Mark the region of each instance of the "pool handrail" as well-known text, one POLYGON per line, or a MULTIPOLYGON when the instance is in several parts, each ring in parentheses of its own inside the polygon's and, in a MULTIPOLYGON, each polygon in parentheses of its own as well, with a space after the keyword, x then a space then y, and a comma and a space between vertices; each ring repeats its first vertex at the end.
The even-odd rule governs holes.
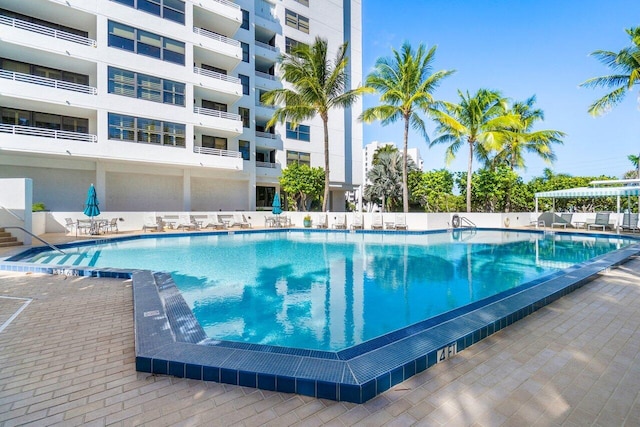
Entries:
POLYGON ((3 227, 0 227, 0 228, 7 229, 19 229, 40 241, 52 249, 59 252, 64 255, 66 255, 66 253, 54 245, 46 241, 29 231, 22 227, 18 226, 7 226, 3 227))

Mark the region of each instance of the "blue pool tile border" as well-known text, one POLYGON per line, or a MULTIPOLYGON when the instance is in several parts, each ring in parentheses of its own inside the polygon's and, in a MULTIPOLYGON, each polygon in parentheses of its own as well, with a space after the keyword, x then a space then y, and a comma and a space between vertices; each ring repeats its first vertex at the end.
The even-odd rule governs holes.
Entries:
MULTIPOLYGON (((640 242, 523 285, 519 287, 338 352, 328 352, 209 340, 174 285, 169 274, 144 270, 123 270, 85 267, 36 265, 19 261, 47 249, 33 248, 0 263, 0 270, 133 279, 136 367, 137 371, 259 388, 266 390, 300 394, 325 399, 362 403, 436 364, 449 351, 461 351, 586 284, 602 271, 620 264, 640 253, 640 242)), ((197 236, 189 233, 178 233, 165 236, 147 235, 121 237, 116 240, 197 236)), ((60 249, 96 244, 91 241, 60 245, 60 249)), ((443 233, 447 230, 410 231, 406 234, 443 233)), ((232 233, 269 233, 273 230, 241 230, 232 233)), ((286 232, 354 232, 299 229, 286 232)), ((358 230, 357 233, 399 233, 395 231, 358 230)), ((225 231, 197 234, 230 234, 225 231)), ((623 236, 628 239, 637 240, 630 236, 623 236)))

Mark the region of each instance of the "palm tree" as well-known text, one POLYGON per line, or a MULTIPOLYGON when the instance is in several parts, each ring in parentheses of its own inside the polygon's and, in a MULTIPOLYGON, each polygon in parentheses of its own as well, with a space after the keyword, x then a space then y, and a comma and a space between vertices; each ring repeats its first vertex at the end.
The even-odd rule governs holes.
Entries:
POLYGON ((535 95, 522 102, 516 102, 506 112, 519 117, 519 122, 517 126, 507 128, 508 131, 502 144, 495 147, 496 153, 492 161, 491 167, 494 168, 500 163, 505 163, 513 170, 516 168, 525 169, 524 152, 534 153, 548 163, 552 163, 556 158, 555 154, 550 144, 562 144, 561 138, 565 136, 565 133, 555 130, 545 130, 533 131, 534 124, 538 121, 544 120, 544 113, 541 109, 533 108, 536 101, 535 95))
POLYGON ((385 145, 380 147, 376 149, 373 155, 372 160, 372 166, 378 163, 378 159, 381 154, 383 153, 387 153, 398 152, 398 150, 396 146, 392 144, 387 144, 385 145))
POLYGON ((472 97, 468 92, 464 93, 459 90, 460 104, 441 102, 433 112, 434 118, 438 124, 436 131, 439 136, 430 143, 430 147, 439 144, 450 144, 446 151, 446 163, 454 159, 457 152, 467 142, 469 149, 466 191, 466 204, 467 212, 471 212, 471 189, 473 157, 486 161, 490 147, 503 143, 507 133, 506 129, 510 127, 517 127, 519 122, 519 116, 507 112, 507 101, 496 91, 481 89, 472 97))
MULTIPOLYGON (((365 187, 364 195, 370 202, 381 198, 383 211, 394 205, 398 195, 401 191, 402 187, 402 168, 405 163, 402 156, 397 149, 394 151, 388 151, 380 152, 377 159, 372 168, 366 175, 371 184, 365 187)), ((416 169, 415 163, 410 158, 407 163, 409 169, 412 170, 416 169)))
POLYGON ((361 88, 350 90, 347 70, 348 62, 346 42, 339 47, 334 60, 328 59, 328 41, 317 36, 312 45, 299 44, 290 54, 283 54, 279 59, 283 79, 291 84, 291 88, 276 89, 263 94, 261 100, 268 105, 279 105, 271 119, 267 122, 267 127, 271 127, 278 123, 291 122, 291 126, 295 128, 302 121, 311 119, 317 115, 322 119, 324 135, 324 193, 322 210, 326 212, 328 206, 330 186, 329 137, 328 129, 329 111, 333 108, 346 108, 352 105, 365 90, 361 88))
POLYGON ((389 57, 379 58, 376 62, 374 70, 366 78, 365 87, 380 93, 380 105, 365 110, 360 117, 363 122, 370 123, 379 119, 384 127, 399 120, 404 121, 402 184, 403 204, 403 212, 408 212, 409 201, 407 180, 408 172, 408 134, 410 126, 421 133, 427 142, 429 141, 424 122, 417 112, 429 112, 435 103, 432 93, 438 86, 442 79, 452 74, 454 71, 443 70, 432 73, 432 64, 436 50, 435 46, 427 51, 424 45, 420 44, 417 51, 413 51, 409 43, 405 41, 399 52, 392 48, 393 56, 389 57))
POLYGON ((596 116, 608 111, 623 100, 626 94, 631 91, 634 85, 640 82, 640 27, 625 29, 631 40, 631 46, 624 48, 618 52, 606 51, 600 50, 594 51, 591 55, 612 69, 616 74, 592 78, 584 82, 579 86, 598 88, 596 87, 613 88, 615 89, 594 102, 588 110, 592 115, 596 116))

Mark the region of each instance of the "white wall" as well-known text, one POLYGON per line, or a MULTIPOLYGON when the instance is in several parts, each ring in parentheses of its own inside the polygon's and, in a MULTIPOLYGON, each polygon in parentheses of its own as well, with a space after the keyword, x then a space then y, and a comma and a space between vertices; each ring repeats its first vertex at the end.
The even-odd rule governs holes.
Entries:
MULTIPOLYGON (((18 226, 30 231, 32 228, 32 180, 27 178, 18 178, 14 179, 0 179, 0 227, 18 226)), ((13 229, 6 230, 27 245, 31 244, 32 239, 30 235, 19 230, 13 229)))

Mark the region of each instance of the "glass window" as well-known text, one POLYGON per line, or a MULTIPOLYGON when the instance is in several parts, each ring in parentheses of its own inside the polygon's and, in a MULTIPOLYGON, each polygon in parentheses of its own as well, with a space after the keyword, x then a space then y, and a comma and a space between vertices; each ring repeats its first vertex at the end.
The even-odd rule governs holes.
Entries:
POLYGON ((185 147, 185 142, 186 126, 181 124, 165 122, 163 130, 164 130, 164 145, 171 145, 176 146, 185 147))
POLYGON ((201 104, 203 109, 204 108, 217 111, 227 112, 227 105, 225 104, 213 101, 206 100, 202 100, 201 104))
POLYGON ((36 112, 34 114, 34 119, 35 127, 42 128, 61 130, 61 126, 62 116, 50 114, 46 113, 36 112))
POLYGON ((287 151, 287 165, 294 163, 303 164, 310 166, 310 154, 308 153, 292 151, 287 151))
POLYGON ((217 67, 202 63, 201 66, 202 69, 215 72, 220 74, 227 75, 227 71, 223 69, 217 67))
POLYGON ((238 113, 241 117, 242 123, 243 121, 243 127, 246 128, 250 128, 250 111, 248 108, 240 107, 238 109, 238 113))
POLYGON ((31 126, 31 113, 28 111, 9 108, 2 108, 2 124, 25 126, 31 126))
POLYGON ((163 12, 162 14, 163 18, 179 23, 184 24, 185 20, 185 6, 183 1, 177 0, 163 0, 163 12))
POLYGON ((135 1, 136 0, 111 0, 131 7, 134 7, 135 1))
POLYGON ((288 9, 285 9, 285 24, 290 27, 297 29, 308 34, 309 32, 309 19, 292 11, 288 9))
POLYGON ((26 74, 31 74, 31 68, 30 64, 20 62, 2 58, 0 59, 1 63, 1 68, 4 70, 26 74))
POLYGON ((227 150, 227 139, 219 137, 204 135, 202 135, 202 147, 218 149, 223 150, 227 150))
POLYGON ((249 57, 250 53, 248 44, 243 42, 240 42, 241 44, 243 55, 243 59, 242 57, 243 62, 250 62, 249 57))
POLYGON ((138 74, 137 81, 137 98, 142 99, 149 100, 157 102, 162 102, 162 83, 160 78, 158 78, 142 74, 138 74))
POLYGON ((310 140, 310 127, 306 125, 299 125, 295 128, 292 127, 291 122, 286 122, 286 136, 287 138, 299 140, 309 142, 310 140))
POLYGON ((155 34, 151 33, 145 31, 137 30, 137 53, 143 55, 161 58, 162 41, 160 36, 155 34))
POLYGON ((66 117, 62 116, 62 130, 72 132, 84 133, 88 133, 88 119, 79 118, 71 117, 66 117))
POLYGON ((164 50, 163 55, 163 60, 169 62, 184 65, 185 61, 185 47, 184 43, 174 40, 168 38, 164 38, 163 43, 164 50))
POLYGON ((160 0, 137 0, 137 8, 140 10, 151 13, 160 17, 161 13, 161 9, 160 0))
POLYGON ((243 160, 250 160, 250 141, 239 140, 239 150, 242 155, 243 160))
POLYGON ((135 51, 135 29, 132 27, 114 22, 109 20, 108 29, 109 33, 108 44, 109 46, 124 49, 131 51, 135 51))
POLYGON ((276 192, 276 187, 266 187, 256 186, 256 207, 265 207, 270 208, 276 192))
POLYGON ((291 54, 293 50, 297 47, 302 45, 305 46, 309 46, 306 44, 298 41, 294 39, 288 38, 290 37, 285 37, 285 52, 289 54, 291 54))
POLYGON ((242 23, 240 27, 241 28, 247 30, 249 30, 249 12, 246 10, 242 9, 242 23))
POLYGON ((309 0, 294 0, 297 2, 303 5, 308 7, 309 5, 309 0))
POLYGON ((161 121, 157 120, 141 118, 137 118, 137 140, 138 142, 154 144, 162 144, 162 133, 163 127, 161 121))
POLYGON ((169 80, 164 80, 163 85, 163 102, 167 104, 171 104, 185 106, 185 84, 171 81, 169 80))
POLYGON ((239 74, 238 76, 241 81, 241 82, 243 89, 243 94, 245 95, 249 95, 250 91, 249 83, 250 85, 249 77, 244 75, 239 74))

